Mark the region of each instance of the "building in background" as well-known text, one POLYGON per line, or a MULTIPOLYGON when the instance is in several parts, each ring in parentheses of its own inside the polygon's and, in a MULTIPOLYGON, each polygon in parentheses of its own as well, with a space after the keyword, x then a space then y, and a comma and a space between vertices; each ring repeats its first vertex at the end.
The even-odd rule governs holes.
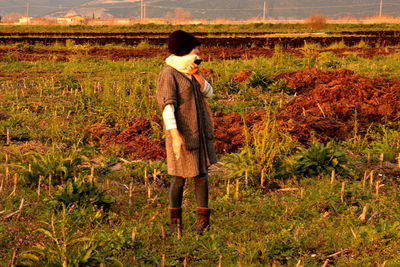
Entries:
POLYGON ((19 18, 19 20, 17 24, 23 25, 26 24, 31 24, 31 22, 33 18, 31 17, 23 17, 19 18))
POLYGON ((75 11, 74 10, 70 10, 65 16, 61 17, 57 17, 56 20, 58 24, 71 25, 79 25, 84 23, 86 19, 75 11))

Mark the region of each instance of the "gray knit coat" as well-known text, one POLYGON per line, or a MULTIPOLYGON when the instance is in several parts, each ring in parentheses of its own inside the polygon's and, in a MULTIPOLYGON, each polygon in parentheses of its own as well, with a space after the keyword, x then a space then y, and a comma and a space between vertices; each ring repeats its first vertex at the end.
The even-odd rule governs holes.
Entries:
POLYGON ((211 112, 200 90, 200 85, 194 77, 190 80, 186 75, 167 65, 159 73, 157 84, 157 89, 156 94, 159 107, 163 112, 165 106, 169 104, 173 104, 175 109, 175 117, 177 124, 177 128, 183 137, 185 145, 181 152, 181 156, 178 161, 173 153, 172 142, 172 137, 169 131, 165 131, 168 172, 171 175, 187 178, 206 175, 209 166, 217 162, 217 158, 214 148, 214 136, 211 118, 211 112))

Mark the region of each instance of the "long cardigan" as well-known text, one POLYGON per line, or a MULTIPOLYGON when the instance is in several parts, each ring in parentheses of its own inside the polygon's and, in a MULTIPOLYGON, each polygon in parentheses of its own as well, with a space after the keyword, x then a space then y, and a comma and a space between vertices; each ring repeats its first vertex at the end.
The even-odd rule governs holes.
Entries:
POLYGON ((157 84, 157 90, 156 94, 159 107, 163 111, 165 106, 169 104, 173 104, 175 109, 175 115, 178 131, 182 134, 185 145, 182 149, 179 160, 174 156, 172 145, 172 137, 169 131, 165 130, 168 172, 171 175, 187 178, 206 175, 210 165, 217 162, 216 154, 214 148, 214 135, 211 120, 211 113, 200 91, 200 85, 195 78, 190 79, 184 74, 167 65, 159 73, 157 84))

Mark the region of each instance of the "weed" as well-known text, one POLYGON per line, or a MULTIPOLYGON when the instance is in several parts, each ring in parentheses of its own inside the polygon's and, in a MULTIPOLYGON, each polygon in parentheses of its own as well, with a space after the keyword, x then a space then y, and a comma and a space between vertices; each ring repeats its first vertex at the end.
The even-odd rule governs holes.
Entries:
POLYGON ((287 80, 285 79, 280 79, 275 81, 268 87, 271 92, 276 93, 282 92, 289 95, 294 95, 296 91, 292 88, 290 87, 287 80))
POLYGON ((241 177, 242 180, 247 175, 249 179, 249 183, 253 185, 260 185, 260 177, 266 178, 264 181, 266 185, 272 182, 274 178, 282 178, 277 176, 282 173, 282 165, 283 159, 291 150, 293 144, 291 138, 280 132, 275 119, 272 114, 267 113, 261 125, 253 126, 252 133, 246 132, 246 145, 236 154, 231 154, 228 167, 233 171, 231 175, 232 178, 236 178, 241 177))
POLYGON ((147 42, 149 41, 143 40, 145 41, 141 41, 134 47, 138 49, 143 49, 153 47, 147 42))
POLYGON ((78 79, 72 75, 71 74, 67 74, 58 81, 57 83, 60 88, 68 90, 75 90, 80 88, 80 84, 78 79))
POLYGON ((40 176, 45 177, 43 183, 48 183, 48 179, 51 175, 51 184, 53 185, 60 184, 73 177, 78 174, 81 170, 80 166, 83 162, 89 160, 77 150, 73 150, 65 154, 60 148, 54 146, 44 154, 36 152, 30 152, 26 154, 26 163, 19 165, 22 170, 22 178, 25 183, 32 186, 37 186, 40 176))
POLYGON ((68 217, 68 211, 64 205, 61 214, 61 218, 57 219, 54 214, 51 216, 50 223, 43 222, 44 226, 39 228, 34 231, 43 234, 48 240, 47 245, 39 244, 35 245, 34 247, 21 253, 18 258, 18 263, 27 266, 41 266, 45 265, 50 266, 64 266, 62 267, 73 266, 90 265, 102 263, 110 260, 121 266, 120 262, 112 259, 107 259, 98 253, 99 246, 98 242, 95 242, 94 238, 83 235, 82 233, 68 217))
POLYGON ((223 89, 226 93, 227 94, 238 94, 241 89, 241 84, 237 82, 232 80, 228 80, 222 85, 221 85, 223 89))
POLYGON ((293 166, 295 172, 299 177, 304 176, 308 177, 313 176, 328 174, 335 170, 336 174, 347 175, 350 171, 349 166, 347 158, 345 151, 339 149, 333 142, 330 142, 325 145, 321 143, 315 143, 311 145, 309 149, 301 148, 299 153, 295 157, 295 162, 293 166))
POLYGON ((111 196, 107 195, 99 189, 99 187, 92 182, 87 181, 87 179, 79 177, 74 178, 69 180, 63 185, 58 187, 58 188, 50 202, 56 207, 64 206, 68 208, 72 205, 80 206, 80 207, 88 205, 94 205, 98 208, 101 208, 107 211, 115 200, 111 196))
POLYGON ((308 42, 305 40, 303 45, 302 50, 317 50, 322 49, 322 48, 321 44, 318 43, 308 42))
POLYGON ((248 81, 248 86, 252 87, 253 88, 259 87, 264 90, 266 90, 271 83, 273 83, 273 81, 264 75, 258 72, 254 72, 250 77, 248 81))
POLYGON ((369 48, 370 47, 367 42, 366 42, 363 40, 362 40, 356 45, 355 46, 355 47, 360 48, 369 48))
POLYGON ((335 53, 331 52, 323 52, 319 54, 317 58, 318 63, 322 65, 324 68, 333 69, 338 69, 341 67, 341 63, 337 57, 335 53))
POLYGON ((333 43, 326 48, 328 49, 342 49, 347 47, 343 39, 342 41, 333 43))

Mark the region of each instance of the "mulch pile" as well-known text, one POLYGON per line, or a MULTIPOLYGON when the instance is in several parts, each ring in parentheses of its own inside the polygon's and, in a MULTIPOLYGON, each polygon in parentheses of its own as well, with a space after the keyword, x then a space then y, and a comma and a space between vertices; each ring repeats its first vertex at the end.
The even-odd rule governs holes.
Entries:
POLYGON ((296 72, 283 74, 276 77, 286 79, 291 87, 296 89, 297 95, 294 100, 280 111, 278 118, 281 127, 292 134, 295 138, 304 143, 310 142, 312 135, 323 142, 333 138, 343 140, 352 136, 355 124, 357 123, 357 132, 363 132, 373 123, 381 123, 385 121, 395 121, 399 119, 400 95, 400 80, 386 81, 380 78, 374 80, 354 74, 354 72, 348 70, 328 71, 318 70, 313 67, 296 72))
MULTIPOLYGON (((357 124, 357 132, 362 133, 373 123, 381 123, 385 121, 394 121, 399 120, 400 94, 400 80, 386 81, 380 78, 374 80, 357 75, 348 70, 326 71, 309 68, 297 72, 281 74, 275 79, 286 79, 291 87, 296 89, 297 95, 289 104, 282 108, 278 115, 278 122, 281 128, 291 134, 294 138, 303 143, 308 143, 314 138, 323 142, 335 138, 342 140, 352 137, 355 124, 357 124)), ((120 146, 124 153, 133 157, 148 160, 164 159, 166 155, 163 141, 152 138, 153 134, 153 129, 149 120, 141 118, 132 125, 119 133, 103 124, 94 124, 88 130, 88 140, 98 143, 101 149, 110 149, 114 145, 120 146)), ((218 113, 214 115, 215 134, 216 138, 215 143, 217 153, 229 153, 236 152, 245 142, 243 131, 243 120, 249 128, 260 122, 265 114, 264 110, 250 111, 243 115, 236 113, 226 114, 218 113)), ((162 123, 160 119, 153 118, 152 122, 158 123, 161 128, 162 123)))

